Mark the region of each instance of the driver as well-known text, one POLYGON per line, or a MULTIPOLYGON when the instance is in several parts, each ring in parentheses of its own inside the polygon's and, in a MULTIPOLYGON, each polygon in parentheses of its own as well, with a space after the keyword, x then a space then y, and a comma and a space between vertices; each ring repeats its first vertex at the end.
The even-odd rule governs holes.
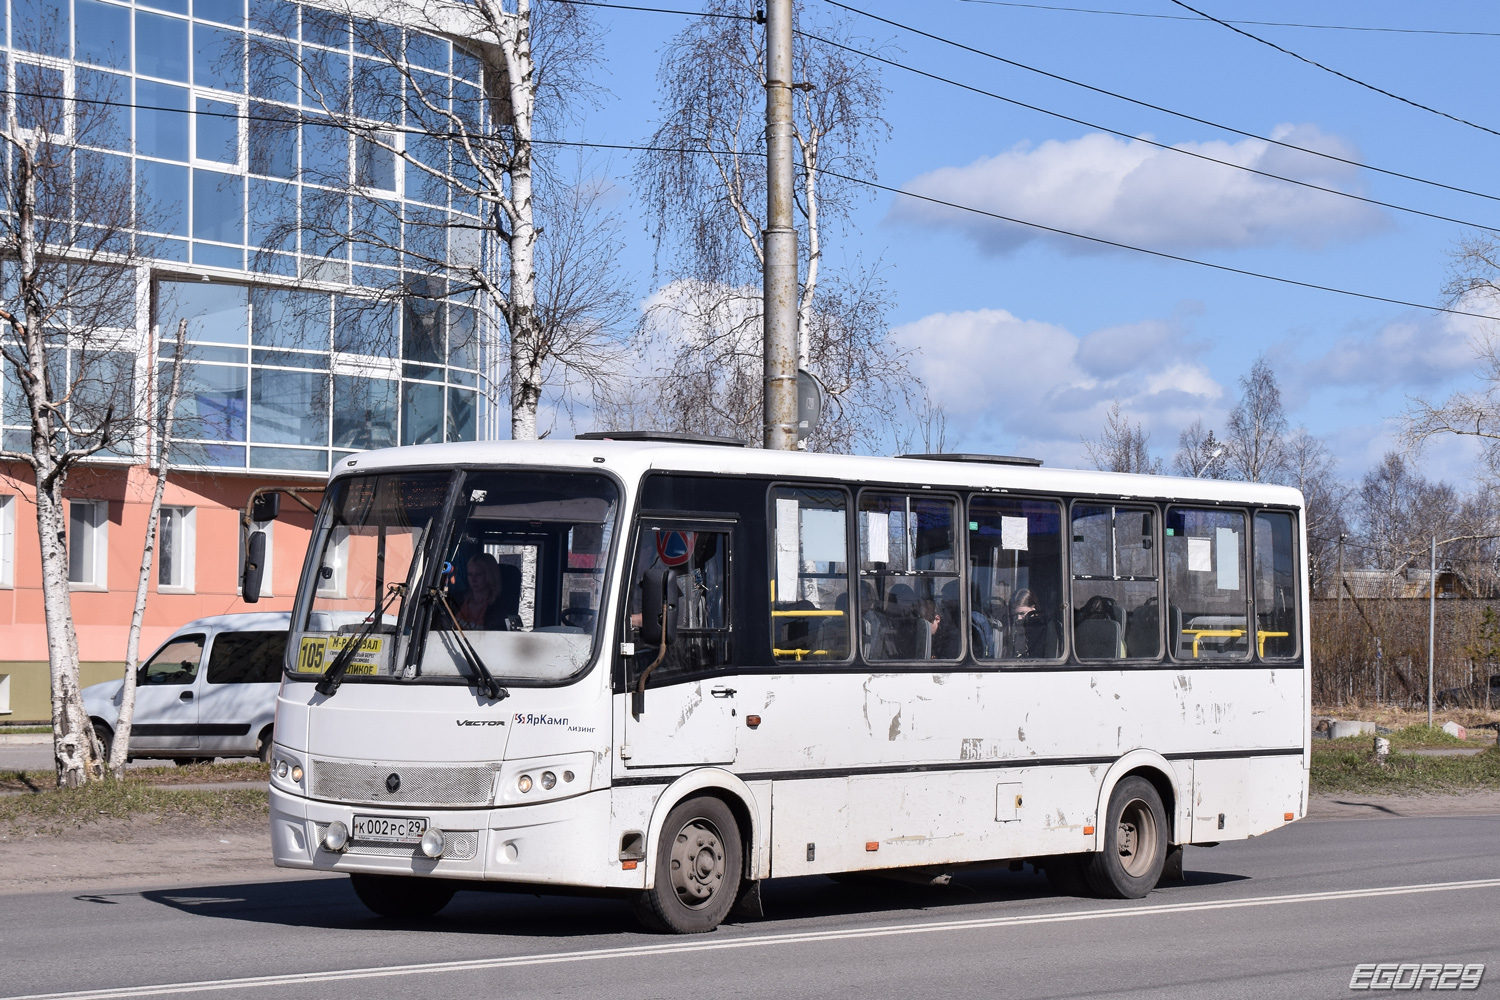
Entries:
POLYGON ((489 553, 479 552, 470 557, 465 566, 467 586, 460 600, 454 607, 457 624, 465 630, 476 631, 506 630, 509 626, 499 599, 501 594, 501 572, 497 560, 489 553))

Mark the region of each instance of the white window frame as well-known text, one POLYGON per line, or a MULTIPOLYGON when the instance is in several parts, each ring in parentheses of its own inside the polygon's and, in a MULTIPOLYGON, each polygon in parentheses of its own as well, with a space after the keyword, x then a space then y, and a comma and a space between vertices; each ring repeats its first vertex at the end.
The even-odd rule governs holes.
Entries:
POLYGON ((16 496, 8 495, 0 495, 0 589, 14 589, 14 565, 16 549, 16 496))
POLYGON ((163 506, 158 526, 156 550, 157 578, 157 592, 167 594, 195 594, 196 540, 196 508, 188 506, 163 506), (175 539, 174 565, 172 575, 174 582, 167 584, 160 583, 164 540, 169 522, 177 529, 178 535, 175 539))
POLYGON ((64 130, 62 134, 47 133, 43 130, 21 126, 14 99, 6 110, 7 123, 23 136, 43 139, 55 142, 67 142, 73 139, 76 110, 73 101, 76 95, 76 83, 73 64, 69 59, 16 50, 6 66, 7 89, 13 94, 17 92, 16 73, 19 64, 24 63, 62 73, 64 84, 63 100, 64 104, 64 130))
POLYGON ((273 597, 274 541, 274 532, 275 521, 252 522, 248 530, 240 523, 236 583, 236 595, 243 598, 243 587, 244 561, 246 545, 249 535, 256 531, 263 531, 266 536, 265 555, 260 594, 260 598, 273 597))
POLYGON ((108 558, 109 554, 108 535, 109 523, 108 500, 69 499, 68 504, 67 550, 69 566, 69 591, 94 592, 108 591, 108 558), (76 544, 85 544, 91 548, 94 572, 90 580, 74 581, 71 577, 71 555, 76 544), (88 523, 89 530, 84 539, 77 538, 74 529, 74 509, 81 506, 87 507, 92 511, 88 523))
POLYGON ((223 173, 244 176, 248 175, 248 101, 244 95, 194 87, 190 88, 189 161, 193 167, 201 167, 223 173), (198 103, 200 99, 233 105, 236 110, 236 140, 237 162, 231 165, 217 160, 200 158, 198 154, 198 128, 199 116, 198 103))

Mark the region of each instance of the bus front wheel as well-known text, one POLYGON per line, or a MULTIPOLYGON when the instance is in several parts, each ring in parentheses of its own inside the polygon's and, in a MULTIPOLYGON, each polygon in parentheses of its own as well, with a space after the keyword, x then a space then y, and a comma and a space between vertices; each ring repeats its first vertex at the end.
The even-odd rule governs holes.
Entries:
POLYGON ((1143 898, 1156 886, 1162 873, 1167 849, 1168 831, 1164 805, 1155 787, 1143 777, 1131 776, 1119 782, 1112 791, 1106 818, 1103 850, 1088 857, 1084 870, 1088 883, 1098 896, 1109 898, 1143 898))
POLYGON ((681 802, 668 814, 657 850, 654 887, 641 892, 634 903, 640 921, 651 929, 681 934, 702 933, 714 930, 730 912, 740 887, 743 854, 737 822, 727 805, 718 798, 700 797, 681 802))
POLYGON ((380 916, 401 919, 425 918, 435 914, 450 902, 456 890, 452 884, 442 880, 405 876, 394 876, 353 873, 350 877, 352 886, 357 896, 364 905, 380 916))

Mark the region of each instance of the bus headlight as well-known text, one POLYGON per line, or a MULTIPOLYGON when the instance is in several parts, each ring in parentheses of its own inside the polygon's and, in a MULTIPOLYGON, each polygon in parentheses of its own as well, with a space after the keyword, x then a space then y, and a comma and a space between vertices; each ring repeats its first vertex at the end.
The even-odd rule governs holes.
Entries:
POLYGON ((597 763, 597 755, 591 751, 507 761, 495 786, 497 793, 497 805, 524 805, 538 804, 585 793, 591 789, 593 770, 597 763))
POLYGON ((277 777, 285 779, 288 775, 289 771, 289 765, 287 761, 283 760, 277 760, 275 772, 277 777))

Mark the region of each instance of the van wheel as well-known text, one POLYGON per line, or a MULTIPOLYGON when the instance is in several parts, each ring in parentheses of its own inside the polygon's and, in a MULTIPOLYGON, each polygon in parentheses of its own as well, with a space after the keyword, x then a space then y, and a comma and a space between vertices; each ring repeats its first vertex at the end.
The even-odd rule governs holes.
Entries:
POLYGON ((635 912, 642 923, 650 929, 681 934, 702 933, 714 930, 727 916, 734 903, 742 875, 742 850, 737 822, 725 802, 713 797, 698 797, 679 804, 668 814, 657 851, 654 887, 641 892, 635 899, 635 912))
POLYGON ((269 764, 272 758, 273 746, 273 729, 268 727, 261 734, 258 741, 257 750, 257 756, 260 762, 269 764))
POLYGON ((108 725, 97 719, 93 719, 91 722, 95 737, 101 745, 104 765, 107 767, 111 755, 114 733, 108 725))
POLYGON ((1142 777, 1130 776, 1118 783, 1112 792, 1106 817, 1104 850, 1089 856, 1083 870, 1090 886, 1099 896, 1107 898, 1143 898, 1158 884, 1164 865, 1168 838, 1165 811, 1160 797, 1154 786, 1142 777))
POLYGON ((408 876, 372 875, 355 873, 350 875, 351 885, 360 901, 373 912, 386 918, 407 919, 424 918, 434 915, 450 902, 457 888, 445 880, 408 876))

